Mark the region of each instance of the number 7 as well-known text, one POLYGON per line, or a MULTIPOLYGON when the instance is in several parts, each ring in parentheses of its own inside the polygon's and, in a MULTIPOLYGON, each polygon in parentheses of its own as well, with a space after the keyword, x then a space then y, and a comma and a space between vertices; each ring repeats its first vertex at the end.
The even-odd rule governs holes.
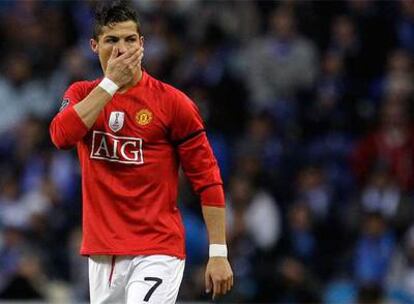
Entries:
POLYGON ((145 277, 144 280, 147 281, 154 281, 155 283, 149 290, 144 299, 144 302, 148 302, 151 296, 154 292, 157 287, 162 283, 162 279, 161 278, 153 277, 145 277))

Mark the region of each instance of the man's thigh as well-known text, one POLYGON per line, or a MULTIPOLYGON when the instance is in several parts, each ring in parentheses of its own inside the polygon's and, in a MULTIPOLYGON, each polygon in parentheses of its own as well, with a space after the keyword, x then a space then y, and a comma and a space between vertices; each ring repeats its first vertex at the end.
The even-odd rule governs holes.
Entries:
POLYGON ((129 278, 126 290, 126 303, 129 304, 148 303, 167 304, 171 304, 175 303, 179 291, 184 269, 185 261, 172 256, 162 255, 152 255, 150 256, 139 256, 134 259, 134 269, 129 278))
POLYGON ((128 276, 129 268, 132 262, 132 257, 115 256, 105 255, 95 255, 89 257, 89 276, 90 298, 91 304, 104 304, 125 303, 125 289, 128 276))

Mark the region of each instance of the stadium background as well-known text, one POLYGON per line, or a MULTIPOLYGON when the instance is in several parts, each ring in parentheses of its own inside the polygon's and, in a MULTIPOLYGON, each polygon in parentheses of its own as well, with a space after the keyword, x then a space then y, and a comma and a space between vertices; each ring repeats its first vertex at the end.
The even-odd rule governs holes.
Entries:
MULTIPOLYGON (((329 303, 414 303, 414 226, 413 218, 414 150, 413 107, 414 1, 374 1, 354 0, 337 2, 319 1, 136 1, 145 37, 144 67, 149 73, 183 90, 196 101, 206 121, 209 136, 222 171, 228 204, 228 242, 236 283, 232 292, 220 301, 239 303, 267 302, 278 303, 324 302, 329 303)), ((58 109, 64 89, 73 81, 96 78, 100 73, 99 63, 88 47, 94 1, 22 1, 0 1, 0 299, 27 299, 60 303, 87 301, 87 260, 78 256, 81 211, 79 172, 75 151, 58 151, 51 145, 47 126, 58 109)), ((181 206, 187 231, 188 261, 179 299, 183 301, 202 301, 210 299, 204 293, 203 273, 206 260, 207 240, 198 202, 183 179, 181 191, 181 206)))

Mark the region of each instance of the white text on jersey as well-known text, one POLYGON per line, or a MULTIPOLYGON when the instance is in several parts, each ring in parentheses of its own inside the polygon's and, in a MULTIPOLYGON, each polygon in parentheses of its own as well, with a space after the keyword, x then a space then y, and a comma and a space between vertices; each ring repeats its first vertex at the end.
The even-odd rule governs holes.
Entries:
POLYGON ((142 138, 115 136, 111 134, 105 132, 99 131, 94 130, 92 137, 92 147, 91 151, 90 158, 95 159, 99 159, 108 161, 121 163, 128 164, 143 164, 144 162, 142 148, 142 138))

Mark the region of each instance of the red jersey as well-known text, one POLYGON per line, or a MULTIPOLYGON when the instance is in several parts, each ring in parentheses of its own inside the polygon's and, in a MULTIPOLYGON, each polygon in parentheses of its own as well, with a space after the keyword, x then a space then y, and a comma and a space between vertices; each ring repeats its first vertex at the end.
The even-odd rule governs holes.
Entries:
POLYGON ((177 205, 178 185, 178 172, 180 164, 204 204, 220 207, 224 207, 224 197, 219 169, 206 136, 202 120, 194 103, 183 93, 143 72, 143 77, 135 86, 124 93, 116 93, 106 105, 91 128, 87 128, 72 106, 81 101, 99 84, 100 80, 76 82, 69 87, 65 94, 61 110, 55 117, 50 126, 50 132, 53 143, 59 148, 70 148, 76 145, 82 172, 83 218, 83 235, 81 254, 136 255, 165 254, 185 258, 184 229, 177 205))
POLYGON ((406 135, 393 141, 386 130, 380 129, 361 139, 354 149, 351 155, 351 166, 356 176, 361 183, 365 183, 373 167, 382 163, 383 166, 388 166, 389 172, 401 188, 406 191, 411 191, 414 186, 414 128, 407 126, 406 135))

